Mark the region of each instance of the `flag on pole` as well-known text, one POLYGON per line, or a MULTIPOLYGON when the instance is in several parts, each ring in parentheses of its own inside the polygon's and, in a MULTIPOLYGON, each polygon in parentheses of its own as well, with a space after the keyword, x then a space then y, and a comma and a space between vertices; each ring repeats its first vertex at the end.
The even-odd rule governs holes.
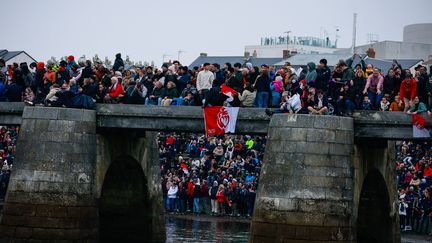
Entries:
POLYGON ((216 106, 211 107, 205 107, 204 110, 205 127, 206 131, 206 136, 215 136, 220 135, 226 133, 234 133, 235 131, 236 124, 239 108, 240 107, 232 107, 216 106))
POLYGON ((430 137, 430 133, 428 129, 425 128, 425 118, 417 114, 414 114, 412 118, 413 128, 413 137, 417 138, 426 137, 430 137))

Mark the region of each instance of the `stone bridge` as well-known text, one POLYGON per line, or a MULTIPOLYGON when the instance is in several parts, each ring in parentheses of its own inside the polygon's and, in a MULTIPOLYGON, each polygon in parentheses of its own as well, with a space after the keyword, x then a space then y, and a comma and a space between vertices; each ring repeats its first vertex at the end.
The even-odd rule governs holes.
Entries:
MULTIPOLYGON (((0 103, 0 125, 21 125, 14 167, 0 221, 0 242, 30 241, 35 242, 51 240, 57 242, 93 242, 118 241, 164 242, 165 232, 159 169, 159 156, 156 144, 156 131, 205 132, 201 107, 153 107, 130 105, 98 105, 96 111, 60 108, 25 107, 20 103, 0 103)), ((394 166, 390 162, 394 155, 394 139, 412 139, 411 119, 407 114, 369 112, 355 113, 354 118, 304 115, 275 115, 270 119, 262 109, 242 108, 238 114, 237 133, 269 135, 251 227, 250 242, 400 242, 398 218, 397 195, 394 166)))

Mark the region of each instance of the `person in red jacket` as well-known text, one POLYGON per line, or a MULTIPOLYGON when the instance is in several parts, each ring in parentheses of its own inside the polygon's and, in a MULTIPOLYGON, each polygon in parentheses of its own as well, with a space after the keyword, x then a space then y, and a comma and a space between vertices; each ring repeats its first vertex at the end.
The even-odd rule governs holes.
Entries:
POLYGON ((104 102, 107 103, 118 103, 118 100, 124 96, 124 91, 121 84, 119 82, 117 77, 112 77, 111 80, 111 85, 106 96, 105 95, 104 102))
POLYGON ((224 204, 226 199, 224 191, 224 185, 220 184, 219 187, 218 192, 216 194, 216 198, 218 206, 218 213, 221 214, 225 214, 223 213, 224 208, 224 204))
POLYGON ((405 78, 402 82, 400 88, 400 99, 405 105, 404 112, 409 111, 407 110, 411 107, 409 105, 409 101, 413 100, 414 98, 417 94, 417 85, 416 81, 412 76, 412 74, 408 73, 407 73, 405 78))
POLYGON ((192 179, 191 178, 187 185, 187 197, 188 211, 190 211, 190 213, 193 209, 193 201, 195 190, 195 185, 192 179))

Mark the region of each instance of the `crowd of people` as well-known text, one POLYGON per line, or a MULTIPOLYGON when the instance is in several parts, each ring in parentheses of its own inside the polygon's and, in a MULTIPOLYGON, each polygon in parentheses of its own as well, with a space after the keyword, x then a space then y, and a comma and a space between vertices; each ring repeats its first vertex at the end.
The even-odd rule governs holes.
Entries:
POLYGON ((427 112, 432 103, 430 76, 426 66, 418 65, 413 73, 395 61, 389 70, 382 70, 365 63, 358 54, 347 60, 341 60, 330 70, 326 59, 321 59, 318 66, 312 62, 295 70, 288 61, 283 67, 278 68, 266 65, 254 66, 250 63, 225 63, 223 67, 216 63, 207 63, 191 69, 177 61, 165 63, 159 68, 151 67, 126 67, 121 54, 117 54, 113 67, 108 67, 100 62, 81 59, 76 62, 72 55, 58 63, 51 62, 23 63, 6 66, 4 60, 0 60, 0 101, 23 101, 31 105, 39 105, 69 107, 93 108, 95 103, 118 103, 168 106, 172 105, 199 106, 234 106, 268 108, 267 113, 282 112, 320 114, 351 115, 354 109, 364 110, 401 111, 415 113, 427 112), (352 68, 353 60, 362 60, 352 68), (223 85, 230 90, 229 94, 223 91, 223 85))
POLYGON ((432 235, 430 227, 430 222, 432 218, 432 147, 430 143, 423 143, 403 142, 397 145, 396 171, 397 173, 397 182, 399 193, 399 204, 400 226, 402 231, 412 231, 424 234, 432 235))
POLYGON ((242 135, 225 135, 217 137, 207 137, 197 134, 181 134, 171 133, 165 134, 161 133, 158 138, 158 145, 160 152, 161 178, 165 207, 168 212, 183 214, 187 213, 223 216, 250 217, 253 212, 255 197, 258 186, 266 141, 266 137, 242 135))
POLYGON ((0 126, 0 164, 1 168, 0 173, 0 202, 4 201, 5 196, 8 184, 9 184, 10 173, 13 167, 13 163, 15 155, 16 144, 18 132, 18 127, 10 127, 0 126))

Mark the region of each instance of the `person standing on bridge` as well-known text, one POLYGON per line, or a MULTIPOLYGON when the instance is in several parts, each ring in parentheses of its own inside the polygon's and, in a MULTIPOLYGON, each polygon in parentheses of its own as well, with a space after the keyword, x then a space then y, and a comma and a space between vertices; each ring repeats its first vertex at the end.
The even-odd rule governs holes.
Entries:
POLYGON ((210 71, 211 65, 210 67, 210 63, 204 63, 203 66, 203 70, 199 72, 197 76, 196 87, 199 93, 201 100, 202 100, 206 99, 206 95, 208 91, 212 88, 212 84, 215 78, 213 73, 210 71))
POLYGON ((375 68, 372 75, 370 75, 367 79, 365 87, 363 91, 363 94, 367 94, 374 110, 377 110, 380 105, 381 100, 384 94, 383 91, 384 91, 383 87, 384 79, 382 75, 380 74, 379 70, 375 68))
POLYGON ((401 86, 400 87, 400 96, 401 102, 405 103, 404 112, 406 112, 409 110, 410 106, 409 107, 409 102, 413 100, 417 94, 417 84, 415 80, 410 73, 407 73, 405 78, 402 82, 401 86))

